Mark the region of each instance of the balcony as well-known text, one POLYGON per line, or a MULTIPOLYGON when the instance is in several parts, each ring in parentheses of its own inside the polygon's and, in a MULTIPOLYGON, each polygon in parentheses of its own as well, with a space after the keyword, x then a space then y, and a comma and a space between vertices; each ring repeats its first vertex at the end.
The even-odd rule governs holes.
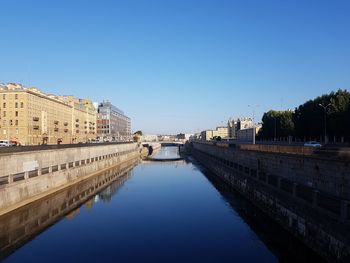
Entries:
POLYGON ((59 121, 55 120, 57 121, 54 121, 54 124, 57 125, 59 124, 59 121))
POLYGON ((33 125, 33 129, 35 130, 39 130, 39 125, 33 125))
POLYGON ((57 132, 60 130, 58 128, 54 128, 54 131, 57 132))
POLYGON ((64 126, 68 126, 68 122, 64 122, 64 126))
POLYGON ((33 117, 33 121, 39 121, 39 117, 33 117))

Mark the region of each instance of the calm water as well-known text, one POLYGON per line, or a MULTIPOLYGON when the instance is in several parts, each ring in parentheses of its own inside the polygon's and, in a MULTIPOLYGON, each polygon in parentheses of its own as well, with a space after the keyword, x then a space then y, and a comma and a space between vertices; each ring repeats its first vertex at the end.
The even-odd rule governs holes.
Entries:
MULTIPOLYGON (((314 255, 289 237, 240 197, 228 190, 213 177, 197 168, 194 164, 185 162, 167 163, 149 162, 137 166, 121 181, 116 181, 92 198, 89 202, 69 214, 19 248, 3 261, 8 262, 101 262, 105 261, 122 262, 289 262, 301 262, 314 259, 314 255)), ((177 155, 176 148, 163 148, 156 157, 165 156, 171 158, 177 155)))

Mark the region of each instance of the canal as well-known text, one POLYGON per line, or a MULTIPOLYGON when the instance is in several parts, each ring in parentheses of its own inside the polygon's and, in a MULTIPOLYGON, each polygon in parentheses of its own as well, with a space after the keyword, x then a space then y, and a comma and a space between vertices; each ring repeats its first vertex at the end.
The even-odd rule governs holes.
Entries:
MULTIPOLYGON (((295 240, 258 211, 244 199, 229 189, 192 159, 173 162, 142 162, 127 169, 115 171, 102 175, 100 179, 89 180, 0 218, 0 232, 1 257, 4 262, 100 262, 106 261, 131 262, 306 262, 311 261, 322 262, 315 254, 295 240)), ((164 147, 154 157, 159 158, 173 158, 178 156, 177 147, 164 147)))

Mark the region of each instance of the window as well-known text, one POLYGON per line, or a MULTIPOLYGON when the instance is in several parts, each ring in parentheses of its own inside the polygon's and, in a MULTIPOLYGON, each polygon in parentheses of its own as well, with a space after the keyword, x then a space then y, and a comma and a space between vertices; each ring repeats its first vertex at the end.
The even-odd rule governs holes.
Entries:
POLYGON ((16 111, 15 114, 16 117, 18 117, 18 111, 16 111))
POLYGON ((22 101, 21 103, 21 108, 25 107, 24 106, 24 103, 22 101))
POLYGON ((18 99, 18 94, 15 94, 15 99, 18 99))
POLYGON ((6 108, 6 103, 3 103, 3 108, 6 108))
POLYGON ((3 94, 3 99, 6 99, 6 94, 3 94))
POLYGON ((6 117, 6 111, 3 111, 3 117, 6 117))
POLYGON ((18 102, 15 103, 15 108, 18 108, 18 102))
POLYGON ((15 120, 15 126, 18 126, 18 120, 15 120))

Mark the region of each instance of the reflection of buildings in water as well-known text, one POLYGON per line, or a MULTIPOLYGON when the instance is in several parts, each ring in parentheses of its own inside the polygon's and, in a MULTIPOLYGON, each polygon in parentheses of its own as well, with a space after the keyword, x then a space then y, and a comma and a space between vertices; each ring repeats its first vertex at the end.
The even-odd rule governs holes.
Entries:
POLYGON ((66 219, 71 220, 75 218, 80 212, 80 207, 77 208, 69 212, 65 217, 66 219))
POLYGON ((84 203, 85 208, 87 209, 91 209, 93 206, 94 202, 94 198, 92 198, 88 200, 84 203))
POLYGON ((177 146, 166 146, 164 147, 162 146, 157 154, 153 155, 153 158, 157 158, 162 159, 162 158, 166 159, 171 158, 175 158, 179 157, 179 150, 177 146))
POLYGON ((42 232, 47 228, 66 216, 67 219, 72 219, 78 214, 82 204, 91 209, 94 201, 94 196, 107 186, 112 183, 116 182, 120 180, 124 183, 129 177, 129 171, 135 166, 135 161, 131 161, 114 169, 105 172, 56 193, 46 198, 37 201, 31 204, 4 215, 0 217, 0 260, 4 258, 12 252, 42 232))
POLYGON ((185 159, 176 160, 162 161, 146 160, 148 159, 141 160, 140 164, 155 165, 164 165, 175 164, 175 166, 187 165, 187 164, 191 162, 185 158, 185 159))
POLYGON ((127 181, 130 176, 131 173, 129 171, 124 177, 119 180, 116 181, 111 184, 103 190, 97 195, 101 201, 105 202, 109 202, 112 200, 112 196, 116 194, 120 187, 127 181))

